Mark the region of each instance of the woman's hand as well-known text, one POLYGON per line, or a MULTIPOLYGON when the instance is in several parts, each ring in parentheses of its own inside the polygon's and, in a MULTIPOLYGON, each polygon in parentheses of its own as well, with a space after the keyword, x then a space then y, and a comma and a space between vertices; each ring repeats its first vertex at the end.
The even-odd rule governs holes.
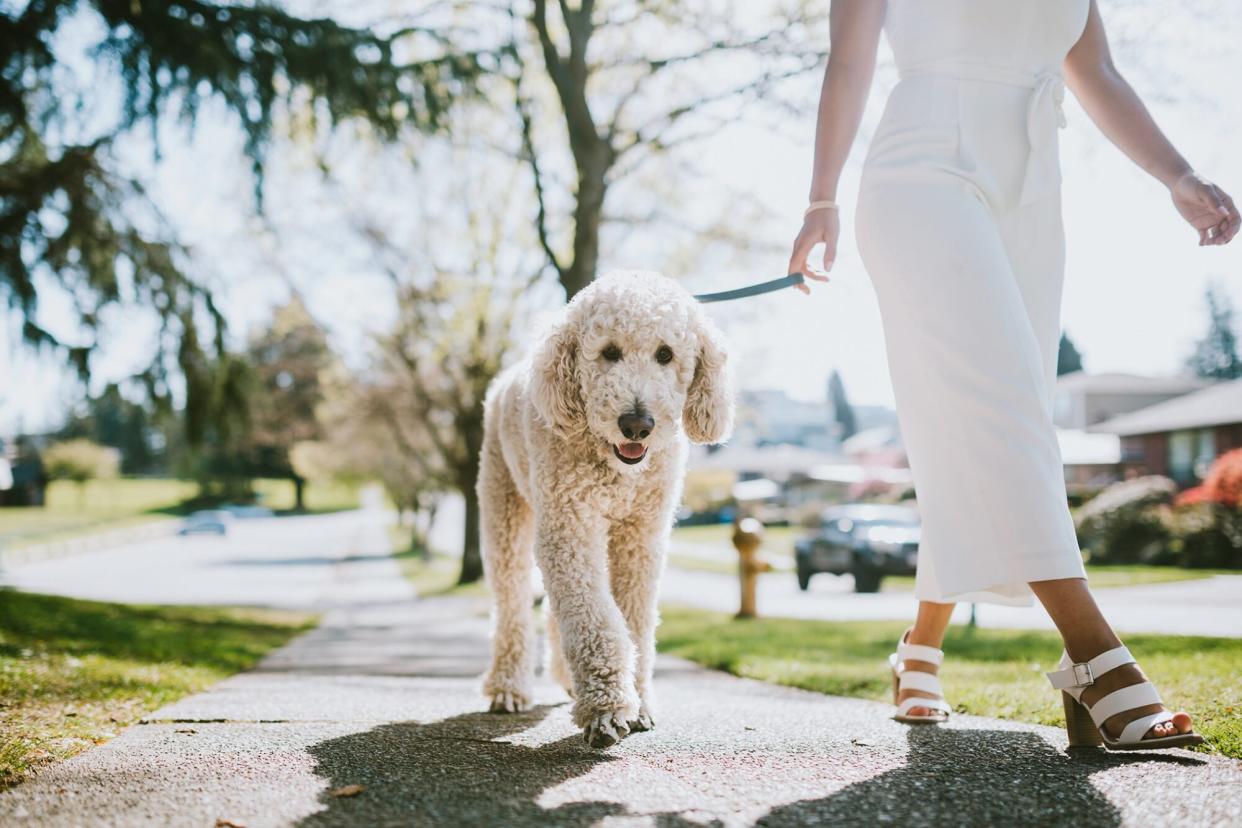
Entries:
POLYGON ((1198 174, 1189 171, 1176 180, 1170 190, 1173 203, 1183 218, 1199 232, 1199 246, 1222 245, 1228 243, 1237 233, 1242 223, 1242 219, 1230 196, 1198 174))
MULTIPOLYGON (((805 216, 803 225, 795 241, 787 273, 801 272, 808 278, 826 282, 835 258, 839 231, 839 218, 837 209, 823 209, 813 211, 805 216), (820 243, 825 244, 823 271, 812 268, 808 262, 808 258, 815 246, 820 243)), ((811 288, 804 282, 796 287, 804 293, 809 294, 811 288)))

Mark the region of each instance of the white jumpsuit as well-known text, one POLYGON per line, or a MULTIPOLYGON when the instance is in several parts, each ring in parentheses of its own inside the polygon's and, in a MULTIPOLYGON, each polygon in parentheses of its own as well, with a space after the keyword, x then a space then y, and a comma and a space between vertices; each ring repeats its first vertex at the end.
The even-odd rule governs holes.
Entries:
POLYGON ((1085 577, 1067 501, 1061 459, 1052 417, 1064 256, 1057 132, 1063 124, 1061 62, 1084 29, 1090 0, 889 0, 885 29, 902 77, 890 97, 864 166, 856 223, 859 250, 878 297, 897 408, 923 521, 916 592, 921 600, 1030 604, 1029 581, 1085 577))

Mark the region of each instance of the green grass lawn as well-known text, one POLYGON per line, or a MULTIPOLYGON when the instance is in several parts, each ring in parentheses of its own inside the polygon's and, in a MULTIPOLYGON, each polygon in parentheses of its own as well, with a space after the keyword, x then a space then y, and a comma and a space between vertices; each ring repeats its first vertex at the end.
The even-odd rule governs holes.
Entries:
MULTIPOLYGON (((189 481, 165 479, 122 478, 91 481, 82 486, 64 481, 56 481, 48 486, 46 506, 42 507, 0 509, 0 543, 12 548, 38 543, 43 543, 170 518, 185 511, 182 504, 197 493, 197 485, 189 481)), ((307 510, 320 512, 356 508, 358 504, 358 489, 346 484, 312 482, 307 484, 305 495, 307 510)), ((277 511, 291 510, 294 502, 294 485, 288 480, 260 479, 253 484, 264 504, 277 511)))
POLYGON ((296 613, 237 609, 136 606, 86 601, 0 590, 0 790, 42 765, 67 758, 109 738, 150 711, 253 665, 261 656, 312 625, 313 616, 296 613))
MULTIPOLYGON (((304 498, 306 511, 320 513, 349 510, 359 507, 359 488, 356 484, 331 481, 310 481, 305 485, 304 498)), ((260 479, 253 481, 256 494, 260 496, 262 504, 278 512, 293 510, 295 499, 295 490, 291 481, 278 479, 260 479)))
MULTIPOLYGON (((665 607, 658 637, 661 651, 737 675, 837 695, 891 702, 891 683, 886 660, 907 624, 900 622, 829 622, 770 619, 738 621, 727 615, 677 607, 665 607)), ((959 712, 1051 725, 1064 725, 1060 696, 1047 685, 1042 672, 1053 667, 1061 652, 1060 638, 1053 632, 974 629, 954 625, 945 641, 946 661, 942 674, 947 698, 959 712)), ((1125 641, 1168 703, 1191 712, 1208 743, 1203 749, 1242 759, 1242 639, 1149 635, 1131 635, 1125 641)))
POLYGON ((59 540, 74 536, 168 518, 177 505, 197 492, 196 484, 186 481, 155 479, 119 479, 91 481, 81 486, 65 481, 55 481, 48 486, 45 507, 0 508, 0 541, 13 547, 59 540))
MULTIPOLYGON (((670 565, 686 570, 736 573, 736 557, 730 539, 733 528, 725 523, 705 526, 678 527, 673 530, 673 541, 711 549, 719 553, 716 557, 710 557, 680 553, 674 548, 669 557, 670 565)), ((1096 588, 1109 588, 1200 579, 1219 574, 1231 574, 1229 570, 1187 569, 1169 566, 1122 565, 1090 565, 1086 567, 1091 587, 1096 588)), ((798 527, 770 527, 765 530, 761 552, 780 570, 792 570, 793 543, 809 530, 798 527)), ((887 576, 882 583, 883 592, 914 592, 914 577, 887 576)), ((794 577, 779 571, 766 577, 794 577)))

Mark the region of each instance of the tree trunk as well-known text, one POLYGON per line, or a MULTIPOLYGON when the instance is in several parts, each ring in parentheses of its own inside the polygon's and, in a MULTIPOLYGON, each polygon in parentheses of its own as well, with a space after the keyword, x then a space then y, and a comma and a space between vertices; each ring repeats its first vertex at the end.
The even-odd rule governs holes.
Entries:
POLYGON ((474 583, 482 578, 483 570, 480 547, 480 532, 479 501, 474 485, 460 489, 465 501, 465 538, 461 571, 458 584, 474 583))
POLYGON ((591 283, 597 274, 603 206, 607 189, 607 172, 610 166, 610 151, 606 144, 596 141, 585 147, 574 146, 577 162, 578 184, 574 214, 573 262, 561 271, 561 280, 568 300, 591 283))
POLYGON ((294 494, 295 498, 294 507, 294 511, 302 513, 305 509, 304 497, 305 479, 298 475, 293 475, 291 479, 295 490, 294 494))
POLYGON ((421 535, 422 541, 420 550, 424 563, 430 564, 433 557, 433 553, 430 543, 430 535, 435 523, 436 515, 439 504, 434 501, 426 508, 426 517, 423 529, 419 529, 417 525, 418 521, 417 513, 414 518, 415 528, 415 533, 421 535))

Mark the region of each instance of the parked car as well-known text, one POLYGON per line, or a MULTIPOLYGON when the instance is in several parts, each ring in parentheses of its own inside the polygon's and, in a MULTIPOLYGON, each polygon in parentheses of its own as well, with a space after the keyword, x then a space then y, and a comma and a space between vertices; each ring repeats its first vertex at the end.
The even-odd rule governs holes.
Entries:
POLYGON ((810 535, 799 539, 795 544, 796 571, 800 589, 807 590, 812 576, 817 573, 826 572, 838 575, 849 573, 854 576, 854 590, 861 593, 877 592, 885 575, 910 575, 915 572, 920 534, 919 513, 908 507, 873 504, 848 504, 829 508, 822 512, 819 527, 810 535))
POLYGON ((233 517, 229 512, 221 510, 204 510, 195 512, 187 516, 178 530, 177 535, 205 534, 226 535, 233 517))

